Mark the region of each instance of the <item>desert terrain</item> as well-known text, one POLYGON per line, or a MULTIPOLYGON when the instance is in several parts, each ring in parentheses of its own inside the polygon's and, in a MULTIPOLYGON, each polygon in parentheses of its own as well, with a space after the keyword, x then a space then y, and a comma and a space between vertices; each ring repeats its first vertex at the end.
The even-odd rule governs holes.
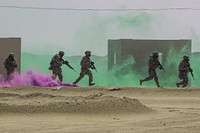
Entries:
POLYGON ((200 133, 200 88, 172 88, 168 87, 164 88, 148 87, 88 87, 61 87, 56 89, 55 87, 0 87, 0 132, 3 133, 200 133))

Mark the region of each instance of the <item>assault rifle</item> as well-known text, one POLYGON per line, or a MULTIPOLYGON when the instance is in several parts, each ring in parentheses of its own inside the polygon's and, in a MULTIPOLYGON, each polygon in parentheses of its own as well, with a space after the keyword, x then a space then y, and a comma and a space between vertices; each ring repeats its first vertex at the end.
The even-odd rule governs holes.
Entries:
POLYGON ((154 64, 158 65, 159 69, 163 70, 165 72, 164 68, 160 63, 158 59, 159 58, 155 58, 152 56, 150 56, 150 58, 154 58, 156 61, 156 63, 154 64))
POLYGON ((94 62, 91 62, 91 67, 93 70, 94 68, 97 73, 97 70, 94 64, 94 62))
POLYGON ((73 67, 69 64, 69 62, 64 60, 61 58, 62 63, 66 65, 75 72, 76 72, 73 67))
POLYGON ((189 70, 193 79, 194 81, 195 79, 193 73, 193 69, 191 68, 189 68, 189 70))
POLYGON ((165 73, 164 67, 161 65, 159 61, 158 60, 159 69, 163 70, 165 73))

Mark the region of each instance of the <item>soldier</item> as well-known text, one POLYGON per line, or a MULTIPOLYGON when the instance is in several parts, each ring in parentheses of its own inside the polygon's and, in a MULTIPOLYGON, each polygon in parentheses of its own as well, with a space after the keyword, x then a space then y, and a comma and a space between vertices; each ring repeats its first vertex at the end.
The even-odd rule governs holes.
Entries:
POLYGON ((58 75, 59 80, 62 82, 63 80, 62 70, 61 67, 63 63, 62 58, 64 56, 64 52, 63 51, 59 51, 59 53, 53 56, 53 57, 50 62, 50 65, 49 70, 52 70, 52 79, 55 80, 58 75))
POLYGON ((162 69, 164 70, 158 59, 158 53, 157 52, 153 52, 152 57, 151 55, 148 62, 149 70, 148 69, 149 76, 142 80, 140 80, 140 84, 141 86, 144 81, 148 81, 154 79, 155 83, 156 83, 157 87, 161 87, 159 84, 158 77, 156 73, 156 70, 157 68, 162 69))
POLYGON ((81 67, 81 71, 80 76, 75 80, 77 81, 73 82, 73 84, 77 84, 85 75, 88 75, 89 77, 89 86, 95 85, 95 83, 92 83, 93 79, 93 77, 92 73, 89 68, 92 68, 93 70, 94 61, 93 63, 90 59, 91 55, 91 51, 85 51, 85 55, 82 59, 80 63, 81 67))
POLYGON ((7 70, 7 74, 8 78, 9 78, 11 74, 15 72, 15 69, 17 66, 16 60, 14 56, 14 53, 10 53, 4 62, 5 69, 7 70))
POLYGON ((183 58, 183 60, 181 61, 179 65, 179 70, 178 68, 179 72, 178 78, 183 81, 176 83, 176 84, 178 88, 181 84, 183 86, 181 87, 186 87, 187 86, 189 81, 188 77, 188 73, 191 72, 192 74, 193 71, 191 67, 190 69, 189 56, 188 55, 184 55, 183 58))

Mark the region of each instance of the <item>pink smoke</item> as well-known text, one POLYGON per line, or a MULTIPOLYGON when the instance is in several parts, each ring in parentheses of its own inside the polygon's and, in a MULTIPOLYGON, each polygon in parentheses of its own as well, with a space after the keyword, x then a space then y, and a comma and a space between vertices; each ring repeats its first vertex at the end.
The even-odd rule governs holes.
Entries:
POLYGON ((33 71, 29 70, 28 71, 20 75, 21 74, 17 73, 12 74, 12 78, 8 80, 6 80, 1 74, 0 77, 0 87, 4 87, 6 86, 10 87, 15 86, 38 86, 45 87, 62 86, 68 86, 77 87, 77 85, 63 82, 57 81, 53 81, 52 77, 50 76, 52 75, 50 75, 39 73, 31 72, 33 71))

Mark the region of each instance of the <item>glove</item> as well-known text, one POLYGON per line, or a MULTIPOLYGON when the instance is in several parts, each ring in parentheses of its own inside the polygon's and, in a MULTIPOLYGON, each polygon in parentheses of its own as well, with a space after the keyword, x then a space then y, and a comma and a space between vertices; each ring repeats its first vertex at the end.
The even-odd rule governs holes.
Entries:
POLYGON ((52 70, 52 66, 51 66, 47 69, 52 70))
POLYGON ((91 62, 91 65, 94 65, 94 62, 91 62))
POLYGON ((64 61, 63 64, 68 64, 69 62, 68 61, 64 61))

